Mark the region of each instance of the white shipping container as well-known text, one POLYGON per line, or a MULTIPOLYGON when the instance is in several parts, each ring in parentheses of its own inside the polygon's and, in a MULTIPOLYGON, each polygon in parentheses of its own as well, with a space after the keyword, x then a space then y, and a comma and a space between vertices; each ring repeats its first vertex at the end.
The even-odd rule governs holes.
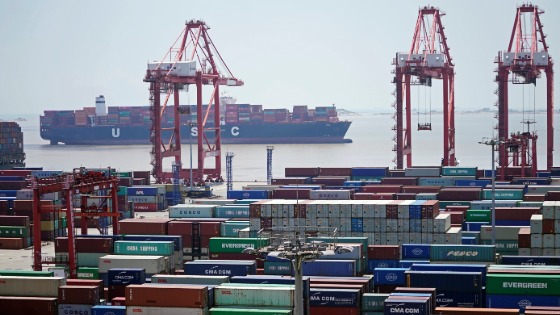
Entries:
POLYGON ((434 233, 433 236, 433 243, 436 244, 445 244, 446 240, 446 238, 445 233, 434 233))
POLYGON ((377 245, 381 245, 382 235, 384 234, 380 233, 374 233, 374 243, 372 244, 377 245))
POLYGON ((445 234, 445 243, 450 244, 461 244, 462 242, 462 229, 459 227, 451 227, 445 234))
POLYGON ((159 315, 163 314, 168 315, 208 315, 208 308, 194 308, 172 307, 159 307, 149 306, 151 307, 145 306, 126 306, 126 314, 131 314, 154 315, 159 315))
POLYGON ((253 230, 259 231, 261 228, 261 222, 260 218, 251 218, 249 219, 250 229, 253 230))
POLYGON ((422 243, 422 234, 420 233, 410 233, 410 243, 413 244, 417 244, 422 243))
POLYGON ((181 204, 168 207, 169 218, 212 218, 215 206, 215 205, 188 204, 187 204, 181 204))
POLYGON ((555 201, 544 201, 542 207, 542 211, 543 219, 555 219, 556 217, 556 213, 555 201))
POLYGON ((109 269, 118 268, 141 268, 145 269, 146 274, 154 274, 163 272, 166 268, 166 262, 164 256, 138 255, 106 255, 99 258, 99 273, 108 273, 109 269))
POLYGON ((351 194, 350 190, 328 190, 322 189, 320 190, 311 190, 310 193, 310 198, 308 199, 315 200, 350 200, 351 196, 351 194))
POLYGON ((398 244, 406 244, 410 243, 410 233, 403 232, 399 232, 398 235, 398 244))
POLYGON ((430 244, 434 243, 434 238, 432 233, 422 233, 422 244, 430 244))
POLYGON ((531 248, 533 249, 537 249, 535 248, 541 249, 543 246, 543 239, 542 234, 531 234, 531 248))
POLYGON ((542 233, 543 229, 543 223, 542 225, 543 216, 540 214, 533 214, 531 217, 530 222, 530 226, 531 234, 540 233, 542 233))
MULTIPOLYGON (((496 226, 496 240, 510 240, 517 239, 519 231, 524 226, 496 226)), ((485 240, 492 240, 492 226, 487 226, 485 225, 481 227, 480 235, 480 239, 485 240)))
POLYGON ((445 233, 451 226, 451 215, 447 213, 440 213, 434 220, 434 232, 441 233, 445 233))
POLYGON ((397 220, 398 228, 398 232, 406 233, 410 232, 410 224, 409 219, 399 219, 397 220))
POLYGON ((399 244, 399 238, 397 233, 386 233, 386 245, 395 245, 399 244))
POLYGON ((555 246, 554 246, 555 248, 560 249, 560 234, 554 234, 555 236, 555 246))
POLYGON ((66 284, 66 278, 62 277, 34 277, 12 276, 2 276, 0 283, 0 296, 23 296, 46 297, 58 297, 58 287, 66 284))
POLYGON ((542 236, 543 244, 542 248, 554 248, 555 246, 555 234, 543 234, 542 236))
MULTIPOLYGON (((398 232, 398 219, 386 219, 386 232, 389 233, 394 233, 398 232)), ((381 228, 383 228, 383 224, 381 224, 381 228)))
POLYGON ((531 255, 531 249, 529 248, 519 248, 518 251, 518 255, 521 256, 527 256, 531 255))
POLYGON ((542 248, 531 248, 530 251, 530 256, 542 256, 543 254, 543 252, 542 248))
POLYGON ((542 250, 543 254, 543 256, 555 256, 555 254, 556 250, 553 248, 546 248, 542 250))

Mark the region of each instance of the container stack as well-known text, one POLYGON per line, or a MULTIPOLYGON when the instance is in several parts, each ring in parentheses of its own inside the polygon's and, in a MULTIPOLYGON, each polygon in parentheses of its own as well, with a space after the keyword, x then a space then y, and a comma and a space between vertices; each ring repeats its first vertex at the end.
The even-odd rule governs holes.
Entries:
POLYGON ((20 126, 15 122, 6 122, 0 121, 0 169, 11 169, 14 167, 25 167, 25 154, 23 148, 23 133, 20 126))
POLYGON ((145 284, 146 280, 146 276, 145 269, 137 268, 114 268, 108 270, 108 300, 111 301, 115 298, 119 297, 124 298, 125 296, 125 287, 132 284, 137 285, 145 284))
POLYGON ((101 297, 104 292, 100 292, 99 286, 63 285, 58 288, 58 310, 59 314, 91 314, 93 306, 100 304, 101 297))
POLYGON ((552 270, 548 266, 530 268, 530 273, 523 269, 518 269, 489 268, 487 277, 486 296, 487 307, 492 308, 518 308, 522 309, 528 306, 560 306, 560 299, 558 295, 560 291, 560 277, 557 269, 552 270))
MULTIPOLYGON (((290 285, 255 285, 247 286, 233 283, 231 284, 224 284, 220 285, 214 289, 214 298, 215 304, 211 311, 213 312, 219 309, 233 309, 237 308, 265 310, 273 311, 284 310, 289 310, 290 312, 280 314, 289 314, 293 311, 295 298, 294 293, 294 286, 290 285)), ((218 314, 225 314, 223 313, 215 313, 218 314)))
POLYGON ((66 285, 66 279, 62 277, 2 276, 2 281, 0 281, 0 299, 3 313, 11 314, 22 313, 22 314, 57 315, 58 313, 57 301, 58 297, 58 287, 66 285))
MULTIPOLYGON (((530 221, 530 247, 527 246, 527 242, 524 242, 524 246, 519 248, 519 255, 548 256, 560 256, 560 201, 544 201, 542 208, 542 214, 532 214, 530 221)), ((519 242, 527 238, 526 234, 519 233, 519 242)))
POLYGON ((21 249, 30 246, 30 235, 28 234, 30 230, 30 221, 28 216, 8 216, 2 215, 0 218, 0 249, 21 249))
POLYGON ((166 269, 169 272, 174 271, 177 264, 175 261, 175 247, 173 241, 138 241, 120 240, 114 242, 114 254, 118 255, 159 256, 163 256, 167 264, 166 269))
POLYGON ((133 186, 127 188, 127 201, 133 203, 133 208, 134 212, 155 212, 164 210, 166 207, 165 190, 165 186, 133 186))

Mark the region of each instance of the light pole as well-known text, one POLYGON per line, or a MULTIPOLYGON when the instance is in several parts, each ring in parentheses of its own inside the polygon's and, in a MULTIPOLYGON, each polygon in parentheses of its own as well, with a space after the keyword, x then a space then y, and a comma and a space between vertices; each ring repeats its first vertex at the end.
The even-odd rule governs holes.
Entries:
POLYGON ((480 144, 491 145, 491 164, 492 176, 491 180, 492 192, 491 217, 492 233, 492 245, 496 245, 496 238, 495 215, 495 179, 496 175, 495 168, 495 146, 504 142, 501 140, 483 138, 479 143, 480 144))
POLYGON ((242 253, 256 255, 262 252, 278 252, 277 257, 288 259, 291 261, 294 271, 294 315, 304 315, 303 283, 303 272, 302 270, 304 262, 314 260, 324 255, 332 255, 352 252, 355 248, 348 246, 338 246, 335 244, 331 246, 322 242, 305 242, 305 236, 301 237, 299 232, 296 231, 294 240, 290 241, 286 241, 278 245, 268 246, 263 248, 257 249, 249 247, 244 249, 242 253))

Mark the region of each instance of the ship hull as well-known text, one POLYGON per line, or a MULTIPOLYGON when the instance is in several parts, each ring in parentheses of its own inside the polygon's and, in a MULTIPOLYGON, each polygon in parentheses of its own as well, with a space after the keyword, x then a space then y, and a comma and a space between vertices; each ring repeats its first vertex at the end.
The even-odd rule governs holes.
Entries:
MULTIPOLYGON (((234 124, 221 126, 221 143, 226 144, 287 144, 300 143, 304 144, 323 143, 349 143, 353 140, 343 138, 352 123, 348 121, 330 122, 314 122, 282 124, 234 124)), ((109 125, 87 126, 51 126, 47 128, 41 128, 41 137, 54 145, 61 143, 69 145, 143 145, 150 144, 150 130, 146 125, 136 126, 109 125)), ((182 143, 195 143, 198 136, 197 126, 181 126, 181 137, 182 143)), ((163 131, 162 139, 168 140, 171 135, 169 131, 163 131)), ((206 137, 211 140, 215 139, 212 132, 206 132, 206 137)))

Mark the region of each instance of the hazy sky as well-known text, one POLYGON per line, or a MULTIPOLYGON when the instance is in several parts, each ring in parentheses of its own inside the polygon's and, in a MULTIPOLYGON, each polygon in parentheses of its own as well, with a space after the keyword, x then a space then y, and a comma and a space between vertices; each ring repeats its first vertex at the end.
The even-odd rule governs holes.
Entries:
MULTIPOLYGON (((179 35, 187 19, 202 19, 211 27, 209 34, 234 75, 245 81, 245 86, 227 88, 227 92, 236 97, 239 103, 263 104, 265 108, 290 107, 297 104, 324 106, 334 103, 340 108, 357 111, 392 112, 393 91, 391 62, 396 53, 409 50, 419 8, 428 2, 411 0, 387 1, 244 1, 112 1, 104 0, 90 1, 0 0, 0 58, 2 65, 0 80, 1 114, 40 114, 47 109, 78 109, 84 106, 94 106, 95 97, 103 93, 109 106, 147 105, 148 101, 148 84, 143 82, 147 61, 161 58, 179 35)), ((446 13, 443 22, 455 67, 456 106, 459 111, 493 106, 496 101, 493 62, 498 51, 507 48, 518 2, 501 0, 471 1, 429 1, 446 13)), ((547 12, 541 16, 552 58, 560 58, 560 0, 542 0, 533 2, 547 12)), ((512 108, 531 107, 544 109, 545 75, 535 87, 516 88, 509 94, 512 108), (531 97, 536 92, 536 103, 531 97)), ((415 88, 414 93, 424 99, 431 94, 432 109, 441 111, 441 83, 436 82, 430 91, 415 88)), ((560 78, 555 79, 555 106, 560 109, 560 78)), ((182 97, 182 103, 195 102, 195 93, 182 97)), ((420 107, 431 103, 421 100, 420 107)))

